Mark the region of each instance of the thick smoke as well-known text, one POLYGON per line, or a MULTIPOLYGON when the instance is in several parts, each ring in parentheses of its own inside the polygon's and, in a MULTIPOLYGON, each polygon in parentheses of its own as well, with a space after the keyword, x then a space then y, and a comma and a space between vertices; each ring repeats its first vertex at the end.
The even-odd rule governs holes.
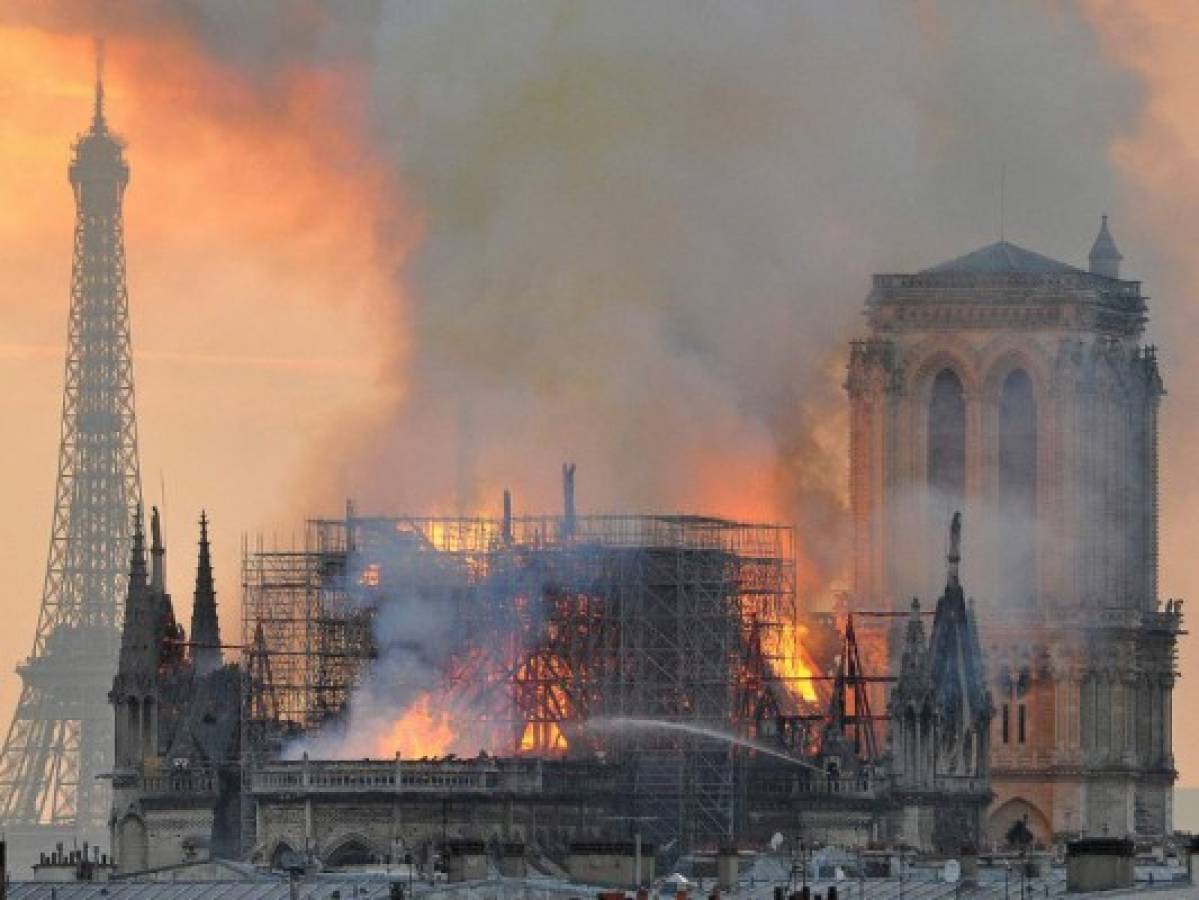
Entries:
POLYGON ((1105 154, 1117 126, 1137 99, 1129 80, 1101 64, 1093 35, 1069 7, 833 5, 679 3, 578 5, 546 2, 513 7, 462 3, 386 7, 373 46, 370 111, 379 152, 392 157, 424 230, 402 273, 409 339, 391 374, 403 392, 394 409, 352 440, 359 464, 343 487, 372 506, 474 510, 497 505, 500 486, 511 484, 528 506, 552 507, 558 460, 577 459, 584 508, 672 508, 796 521, 815 586, 843 577, 845 426, 840 386, 846 339, 856 331, 870 271, 916 268, 995 239, 1000 169, 1007 166, 1008 237, 1080 263, 1114 185, 1105 154))
MULTIPOLYGON (((1006 237, 1052 256, 1082 264, 1098 219, 1121 189, 1108 155, 1142 108, 1138 82, 1103 53, 1091 19, 1072 4, 715 2, 711 0, 479 3, 468 0, 348 4, 138 0, 129 4, 15 2, 0 18, 77 34, 106 30, 117 55, 124 40, 188 40, 271 103, 286 101, 280 86, 297 69, 350 74, 332 82, 352 136, 363 135, 360 159, 382 164, 393 176, 378 204, 379 265, 392 271, 395 298, 374 312, 390 362, 379 375, 395 399, 366 421, 344 421, 316 440, 311 469, 297 480, 300 510, 335 509, 348 494, 370 511, 495 511, 502 485, 511 485, 524 510, 556 507, 558 462, 577 460, 582 510, 676 509, 795 522, 799 530, 804 589, 818 594, 844 581, 846 453, 842 381, 846 340, 858 331, 870 272, 916 269, 997 239, 1000 171, 1006 169, 1006 237)), ((435 648, 437 624, 415 634, 435 648)))
MULTIPOLYGON (((537 652, 550 643, 552 597, 562 597, 561 575, 537 560, 517 553, 484 572, 475 556, 429 551, 426 541, 442 547, 434 529, 416 530, 387 523, 378 530, 367 524, 356 529, 357 540, 366 539, 348 554, 343 574, 329 576, 328 586, 349 605, 348 620, 368 627, 373 653, 343 715, 291 744, 286 753, 295 759, 305 752, 318 757, 354 758, 402 755, 408 758, 441 754, 511 753, 513 742, 525 736, 510 686, 515 677, 535 692, 537 652)), ((588 550, 576 547, 565 566, 589 572, 602 565, 601 556, 582 558, 588 550)))
POLYGON ((285 75, 305 68, 354 74, 342 82, 345 115, 368 136, 361 157, 388 166, 400 191, 379 203, 380 265, 394 269, 395 303, 376 312, 391 363, 380 375, 395 400, 366 421, 337 422, 300 480, 304 511, 333 507, 349 494, 371 510, 495 511, 502 485, 514 487, 520 509, 556 507, 559 461, 578 460, 583 510, 674 509, 796 522, 799 528, 803 584, 814 592, 844 581, 846 446, 842 379, 846 340, 857 331, 870 272, 918 268, 997 238, 1000 170, 1006 166, 1007 237, 1069 261, 1082 262, 1097 220, 1115 192, 1108 150, 1140 101, 1135 81, 1104 59, 1090 23, 1073 4, 838 4, 672 0, 594 4, 441 2, 334 4, 311 0, 272 5, 144 0, 129 5, 18 3, 9 15, 66 32, 105 29, 115 40, 163 37, 189 40, 271 100, 285 75))
POLYGON ((817 593, 844 579, 846 450, 842 381, 846 342, 856 331, 871 271, 912 270, 996 239, 1000 170, 1007 169, 1008 237, 1080 264, 1114 186, 1105 153, 1120 120, 1137 99, 1129 80, 1100 64, 1092 32, 1067 8, 932 7, 666 3, 393 6, 379 22, 369 83, 376 149, 391 159, 422 221, 422 233, 400 278, 408 337, 389 375, 399 390, 395 408, 328 451, 358 459, 342 489, 377 509, 494 510, 504 485, 537 510, 556 507, 556 464, 577 459, 584 509, 680 509, 796 522, 800 530, 802 585, 817 593))
MULTIPOLYGON (((398 545, 374 553, 349 553, 342 587, 352 611, 350 619, 366 618, 376 657, 365 669, 344 716, 287 747, 287 755, 296 759, 304 752, 320 758, 352 758, 377 757, 403 750, 412 755, 413 739, 432 741, 432 735, 404 733, 415 729, 415 725, 396 734, 396 721, 417 702, 440 704, 443 699, 440 693, 452 656, 462 650, 469 637, 461 628, 453 608, 453 590, 430 590, 424 579, 411 577, 419 568, 410 548, 398 545)), ((454 709, 454 716, 463 722, 477 719, 481 710, 454 709)), ((457 582, 452 572, 445 572, 445 580, 457 582)), ((432 730, 427 721, 423 730, 432 730)))

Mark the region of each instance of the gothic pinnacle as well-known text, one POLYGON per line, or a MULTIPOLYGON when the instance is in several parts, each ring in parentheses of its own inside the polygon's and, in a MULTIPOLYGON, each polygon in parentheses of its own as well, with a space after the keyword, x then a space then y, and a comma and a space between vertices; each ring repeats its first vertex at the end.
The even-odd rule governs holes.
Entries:
POLYGON ((165 549, 162 538, 160 518, 158 508, 154 505, 151 516, 151 585, 154 591, 160 593, 165 592, 165 549))
POLYGON ((200 537, 191 627, 192 659, 198 673, 203 674, 221 667, 220 636, 207 527, 208 523, 206 513, 202 511, 200 521, 200 537))

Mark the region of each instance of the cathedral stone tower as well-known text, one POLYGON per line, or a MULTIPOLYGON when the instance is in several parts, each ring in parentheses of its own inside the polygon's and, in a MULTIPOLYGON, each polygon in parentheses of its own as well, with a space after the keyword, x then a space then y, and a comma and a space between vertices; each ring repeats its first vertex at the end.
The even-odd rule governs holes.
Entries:
MULTIPOLYGON (((943 551, 944 523, 960 508, 975 525, 964 580, 974 591, 996 716, 990 731, 992 784, 997 796, 987 820, 987 835, 998 842, 1018 818, 1042 840, 1079 833, 1155 835, 1170 831, 1174 766, 1171 748, 1171 700, 1182 602, 1160 602, 1157 590, 1158 406, 1164 392, 1153 349, 1141 343, 1148 310, 1138 282, 1119 278, 1120 257, 1105 219, 1090 254, 1090 270, 1078 269, 1003 241, 916 274, 876 275, 866 307, 870 336, 852 345, 847 382, 851 405, 851 499, 854 528, 852 602, 860 608, 901 608, 936 576, 928 568, 943 551)), ((892 635, 891 654, 897 659, 903 635, 892 635)))

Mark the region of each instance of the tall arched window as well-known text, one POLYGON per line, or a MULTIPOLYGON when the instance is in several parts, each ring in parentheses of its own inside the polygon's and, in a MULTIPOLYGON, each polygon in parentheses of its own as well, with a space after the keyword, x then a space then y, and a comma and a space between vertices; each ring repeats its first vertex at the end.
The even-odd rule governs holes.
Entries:
POLYGON ((960 509, 965 492, 966 415, 962 384, 956 373, 949 369, 942 369, 933 380, 928 417, 928 481, 930 492, 930 513, 936 533, 941 533, 946 527, 953 512, 960 509))
POLYGON ((999 408, 998 501, 1000 596, 1007 601, 1023 604, 1031 603, 1035 590, 1035 572, 1037 449, 1036 405, 1031 380, 1025 371, 1016 368, 1005 379, 1001 388, 999 408))

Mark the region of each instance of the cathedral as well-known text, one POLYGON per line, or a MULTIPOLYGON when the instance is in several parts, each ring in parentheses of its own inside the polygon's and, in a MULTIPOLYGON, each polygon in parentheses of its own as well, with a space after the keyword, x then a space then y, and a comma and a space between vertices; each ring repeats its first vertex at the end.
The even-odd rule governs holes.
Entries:
MULTIPOLYGON (((995 795, 986 817, 985 835, 997 844, 1018 820, 1043 842, 1082 834, 1151 837, 1170 833, 1174 767, 1171 736, 1171 705, 1182 604, 1158 595, 1158 412, 1164 390, 1153 347, 1143 343, 1148 307, 1139 282, 1120 277, 1120 255, 1104 216, 1085 271, 1003 241, 917 273, 876 275, 865 307, 870 335, 852 344, 846 383, 850 401, 850 488, 853 536, 851 605, 901 613, 927 583, 944 546, 944 523, 959 508, 971 523, 971 547, 963 578, 972 587, 994 716, 989 729, 991 786, 995 795)), ((906 639, 902 625, 879 637, 885 656, 898 663, 906 639)))
MULTIPOLYGON (((877 275, 866 308, 870 335, 852 345, 848 369, 853 579, 847 619, 843 652, 818 747, 786 737, 811 718, 755 698, 751 736, 779 746, 738 768, 740 802, 728 829, 755 843, 779 833, 813 833, 845 846, 894 845, 943 854, 1006 845, 1015 829, 1046 845, 1082 835, 1159 839, 1172 831, 1171 704, 1182 601, 1160 601, 1157 583, 1158 410, 1164 391, 1153 348, 1142 343, 1148 308, 1138 282, 1120 278, 1121 257, 1104 220, 1084 271, 1003 241, 916 274, 877 275), (871 669, 895 676, 884 703, 868 698, 880 680, 862 678, 859 641, 871 669), (913 599, 945 584, 933 610, 913 599), (873 720, 885 728, 885 749, 877 746, 873 720)), ((293 852, 337 866, 422 855, 432 865, 433 848, 457 840, 524 847, 563 858, 574 843, 612 839, 608 821, 624 821, 638 799, 637 758, 581 741, 567 753, 411 759, 294 759, 279 751, 301 728, 278 713, 261 619, 242 670, 223 661, 206 521, 202 516, 191 631, 178 624, 166 582, 166 554, 156 509, 150 521, 149 563, 140 516, 134 532, 118 670, 110 695, 116 726, 110 834, 118 868, 127 873, 218 857, 276 865, 293 852)), ((352 546, 349 542, 303 557, 320 590, 344 588, 352 546)), ((570 543, 577 546, 577 523, 569 500, 570 543)))

